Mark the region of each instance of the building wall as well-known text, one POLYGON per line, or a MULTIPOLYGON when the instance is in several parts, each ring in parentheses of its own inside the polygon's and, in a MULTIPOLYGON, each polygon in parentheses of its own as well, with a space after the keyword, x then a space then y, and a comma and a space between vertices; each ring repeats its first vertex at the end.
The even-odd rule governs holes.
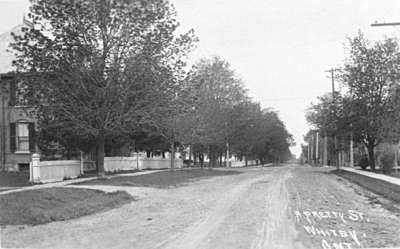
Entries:
POLYGON ((8 74, 4 75, 0 75, 0 142, 0 170, 15 171, 21 170, 20 166, 29 164, 31 159, 31 155, 37 148, 28 152, 20 152, 11 150, 11 142, 10 133, 11 123, 23 122, 26 123, 36 123, 34 119, 30 117, 27 113, 29 110, 21 106, 15 105, 11 105, 10 100, 11 84, 15 84, 14 78, 8 74))

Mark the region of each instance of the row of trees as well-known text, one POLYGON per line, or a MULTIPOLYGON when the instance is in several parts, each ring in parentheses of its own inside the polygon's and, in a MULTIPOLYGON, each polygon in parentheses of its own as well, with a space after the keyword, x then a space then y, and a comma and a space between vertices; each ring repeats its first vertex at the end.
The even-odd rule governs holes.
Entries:
POLYGON ((41 145, 44 152, 54 141, 66 148, 78 148, 85 151, 96 146, 99 173, 104 174, 104 157, 105 149, 134 141, 135 149, 169 149, 173 155, 176 147, 182 145, 189 146, 193 152, 209 154, 212 166, 220 156, 230 151, 247 158, 256 158, 264 162, 268 161, 283 160, 290 155, 291 136, 276 113, 270 110, 264 110, 249 98, 241 80, 237 78, 228 63, 218 57, 200 60, 192 69, 187 70, 186 58, 198 41, 193 29, 181 35, 175 35, 179 26, 173 6, 166 0, 127 1, 121 0, 51 0, 33 0, 29 15, 33 26, 23 28, 23 35, 14 35, 14 41, 11 45, 17 58, 14 62, 18 77, 25 83, 24 96, 33 107, 31 114, 37 118, 40 130, 41 145))
MULTIPOLYGON (((319 97, 317 103, 310 106, 307 112, 306 117, 309 123, 322 134, 330 137, 345 138, 347 142, 352 137, 355 142, 365 146, 371 168, 375 169, 375 148, 384 142, 395 143, 399 141, 399 125, 400 90, 399 86, 400 74, 400 53, 398 41, 392 38, 387 38, 382 41, 370 42, 360 32, 356 37, 349 38, 347 47, 348 55, 342 68, 337 71, 337 78, 345 89, 344 93, 337 92, 319 97)), ((337 151, 339 145, 333 145, 337 151)))

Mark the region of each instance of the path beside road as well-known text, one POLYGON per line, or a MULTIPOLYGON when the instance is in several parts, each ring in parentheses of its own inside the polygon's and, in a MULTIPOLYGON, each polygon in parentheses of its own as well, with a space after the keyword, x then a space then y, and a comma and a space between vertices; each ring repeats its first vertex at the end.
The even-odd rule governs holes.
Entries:
MULTIPOLYGON (((0 192, 0 195, 2 195, 19 192, 31 190, 35 190, 39 189, 57 187, 63 187, 72 184, 82 183, 88 181, 94 180, 98 178, 97 176, 93 177, 89 177, 79 178, 67 180, 56 182, 51 183, 39 184, 34 185, 25 187, 16 187, 0 192)), ((137 176, 141 175, 154 173, 162 171, 163 170, 154 170, 150 171, 144 171, 132 173, 125 173, 117 174, 106 176, 107 178, 111 178, 123 176, 137 176)))
POLYGON ((394 184, 400 186, 400 178, 392 177, 387 175, 375 173, 363 170, 347 167, 343 167, 340 169, 347 171, 356 173, 362 175, 388 182, 392 184, 394 184))

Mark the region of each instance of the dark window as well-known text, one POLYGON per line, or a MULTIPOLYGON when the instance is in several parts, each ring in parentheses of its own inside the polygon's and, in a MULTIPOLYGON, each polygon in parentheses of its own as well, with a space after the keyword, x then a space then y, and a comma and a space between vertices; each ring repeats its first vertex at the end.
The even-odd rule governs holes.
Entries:
POLYGON ((19 163, 18 166, 19 171, 29 171, 29 164, 27 163, 19 163))
POLYGON ((28 101, 25 96, 26 95, 28 90, 27 86, 24 82, 20 81, 20 82, 11 81, 10 84, 10 98, 9 105, 12 106, 24 106, 28 105, 28 101))
POLYGON ((11 106, 15 106, 16 104, 16 98, 17 94, 16 83, 13 81, 11 81, 10 84, 10 96, 9 105, 11 106))
POLYGON ((28 93, 28 88, 26 84, 23 82, 19 82, 17 83, 16 98, 16 105, 23 106, 24 106, 28 105, 28 101, 26 97, 27 91, 28 93))
POLYGON ((10 148, 11 152, 35 152, 35 130, 34 123, 20 122, 16 122, 18 123, 11 123, 10 126, 10 148))

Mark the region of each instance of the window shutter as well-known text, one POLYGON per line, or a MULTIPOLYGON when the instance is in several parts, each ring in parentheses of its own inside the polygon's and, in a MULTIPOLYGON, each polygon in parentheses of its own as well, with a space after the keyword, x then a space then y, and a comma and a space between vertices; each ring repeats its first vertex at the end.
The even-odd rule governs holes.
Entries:
POLYGON ((28 124, 29 136, 29 148, 30 152, 35 152, 36 150, 36 140, 35 125, 34 123, 30 123, 28 124))
POLYGON ((16 150, 16 124, 14 123, 10 123, 10 150, 11 152, 15 152, 16 150))
POLYGON ((9 106, 15 106, 16 104, 16 98, 17 94, 16 89, 16 82, 14 81, 10 81, 10 93, 9 106))

